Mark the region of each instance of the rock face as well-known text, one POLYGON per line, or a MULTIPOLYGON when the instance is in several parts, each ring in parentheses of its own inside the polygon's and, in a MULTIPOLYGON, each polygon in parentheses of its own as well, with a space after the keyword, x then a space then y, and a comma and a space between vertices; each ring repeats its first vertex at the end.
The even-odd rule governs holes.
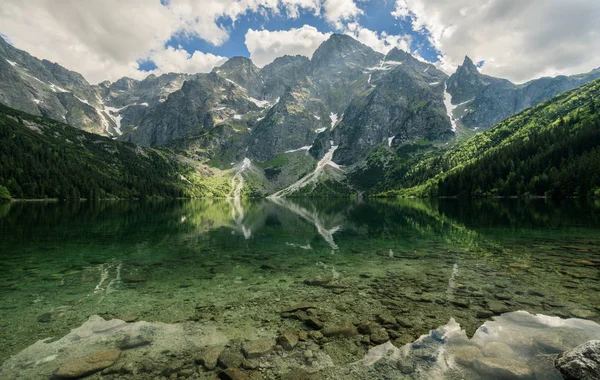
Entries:
POLYGON ((465 104, 457 109, 458 115, 462 124, 469 128, 486 129, 507 118, 525 109, 533 106, 563 92, 573 89, 600 77, 600 70, 597 69, 586 74, 571 76, 560 76, 553 78, 541 78, 519 85, 513 83, 507 80, 481 74, 476 66, 469 57, 465 57, 464 62, 448 80, 448 91, 452 97, 452 105, 465 104))
POLYGON ((122 352, 118 350, 106 350, 85 358, 75 360, 65 363, 54 372, 54 376, 58 378, 79 378, 102 370, 113 365, 122 352))
POLYGON ((555 362, 556 369, 558 369, 565 379, 572 380, 587 380, 600 379, 600 340, 590 341, 571 350, 559 354, 555 362))

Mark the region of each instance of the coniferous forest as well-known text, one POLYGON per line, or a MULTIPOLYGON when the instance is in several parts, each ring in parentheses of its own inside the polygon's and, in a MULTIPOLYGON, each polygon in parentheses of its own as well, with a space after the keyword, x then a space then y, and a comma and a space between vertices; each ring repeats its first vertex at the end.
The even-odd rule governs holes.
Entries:
POLYGON ((216 178, 202 177, 196 168, 179 162, 180 158, 169 150, 142 148, 129 143, 117 142, 108 138, 81 131, 61 123, 41 117, 34 116, 0 105, 0 183, 5 189, 0 189, 0 197, 5 199, 18 198, 98 199, 102 198, 191 197, 222 195, 227 189, 225 183, 216 178), (203 182, 210 180, 216 181, 208 185, 203 182))

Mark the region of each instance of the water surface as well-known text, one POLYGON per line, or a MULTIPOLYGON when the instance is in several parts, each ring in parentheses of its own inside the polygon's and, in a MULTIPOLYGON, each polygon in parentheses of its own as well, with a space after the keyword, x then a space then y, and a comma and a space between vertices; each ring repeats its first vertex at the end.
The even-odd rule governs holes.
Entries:
MULTIPOLYGON (((280 313, 290 304, 310 301, 317 309, 319 318, 329 324, 372 321, 390 313, 400 325, 389 337, 397 348, 455 319, 469 336, 493 316, 520 310, 552 316, 600 321, 600 203, 503 200, 499 201, 418 200, 376 201, 320 200, 208 200, 147 202, 51 203, 16 203, 0 206, 0 362, 44 338, 60 338, 92 316, 172 324, 194 322, 212 326, 229 340, 253 339, 262 336, 275 336, 284 329, 302 330, 303 322, 280 313)), ((334 363, 349 363, 363 356, 374 343, 364 342, 351 348, 321 347, 334 363)))

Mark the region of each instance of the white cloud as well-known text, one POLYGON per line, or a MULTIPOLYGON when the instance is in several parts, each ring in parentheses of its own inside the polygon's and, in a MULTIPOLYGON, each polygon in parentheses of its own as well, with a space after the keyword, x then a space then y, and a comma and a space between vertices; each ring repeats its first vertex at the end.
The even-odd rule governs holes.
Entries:
POLYGON ((158 75, 171 72, 194 74, 197 73, 205 73, 209 72, 216 66, 223 64, 227 59, 226 57, 216 56, 212 54, 198 51, 194 52, 193 56, 180 46, 176 49, 172 47, 152 52, 148 57, 156 64, 157 68, 154 73, 158 75))
POLYGON ((493 0, 474 3, 470 0, 396 0, 396 9, 392 14, 396 17, 411 17, 415 31, 424 28, 430 32, 430 40, 437 49, 444 53, 440 66, 446 70, 452 70, 463 61, 464 56, 468 55, 475 61, 485 60, 482 72, 520 82, 546 75, 573 74, 588 71, 600 65, 600 6, 597 0, 551 0, 539 1, 493 0))
POLYGON ((1 0, 0 5, 0 24, 3 32, 16 47, 27 51, 36 57, 50 60, 81 73, 92 83, 108 79, 115 80, 123 76, 140 78, 148 74, 139 70, 136 62, 152 55, 167 58, 157 63, 159 71, 184 71, 196 67, 206 68, 210 62, 215 61, 215 57, 197 52, 187 59, 181 59, 185 55, 177 49, 164 49, 165 43, 175 36, 180 35, 203 39, 215 45, 221 45, 229 39, 230 30, 222 26, 219 20, 229 19, 234 22, 241 16, 249 12, 260 14, 278 14, 282 9, 290 17, 298 17, 301 8, 319 15, 324 10, 323 17, 332 22, 351 17, 359 11, 352 0, 163 0, 164 5, 158 0, 107 0, 97 1, 63 0, 44 1, 32 0, 1 0))
POLYGON ((363 12, 356 4, 353 0, 324 0, 323 7, 325 12, 324 15, 326 20, 330 23, 335 26, 339 29, 343 29, 343 25, 342 21, 351 20, 362 14, 363 12))
POLYGON ((363 27, 356 23, 348 23, 346 34, 351 36, 364 44, 381 53, 385 54, 395 47, 410 53, 411 51, 411 36, 405 35, 389 35, 385 32, 378 33, 363 27))
POLYGON ((314 27, 305 24, 303 27, 289 30, 273 31, 264 30, 260 31, 249 29, 245 37, 245 42, 251 57, 255 64, 261 67, 272 62, 274 59, 283 55, 303 55, 311 58, 314 52, 319 46, 323 42, 329 38, 330 34, 325 34, 320 32, 314 27))

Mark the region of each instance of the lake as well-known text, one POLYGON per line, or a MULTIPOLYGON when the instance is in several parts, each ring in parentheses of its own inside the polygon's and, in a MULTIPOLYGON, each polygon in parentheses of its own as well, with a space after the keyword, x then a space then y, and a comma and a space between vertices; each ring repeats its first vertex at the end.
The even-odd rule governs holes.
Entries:
POLYGON ((222 367, 228 364, 255 378, 310 378, 465 378, 486 378, 489 369, 462 357, 460 349, 471 346, 484 353, 489 339, 508 345, 529 376, 561 379, 546 356, 600 336, 600 202, 528 200, 394 200, 208 199, 139 202, 113 201, 74 204, 27 202, 0 205, 0 362, 4 362, 0 374, 9 378, 41 378, 62 365, 105 348, 120 347, 122 352, 117 364, 103 371, 105 378, 147 378, 151 375, 182 378, 215 378, 216 370, 205 370, 209 347, 222 367), (490 339, 493 329, 509 331, 501 338, 490 339), (139 344, 123 344, 135 338, 139 344), (268 344, 277 338, 278 346, 268 344))

